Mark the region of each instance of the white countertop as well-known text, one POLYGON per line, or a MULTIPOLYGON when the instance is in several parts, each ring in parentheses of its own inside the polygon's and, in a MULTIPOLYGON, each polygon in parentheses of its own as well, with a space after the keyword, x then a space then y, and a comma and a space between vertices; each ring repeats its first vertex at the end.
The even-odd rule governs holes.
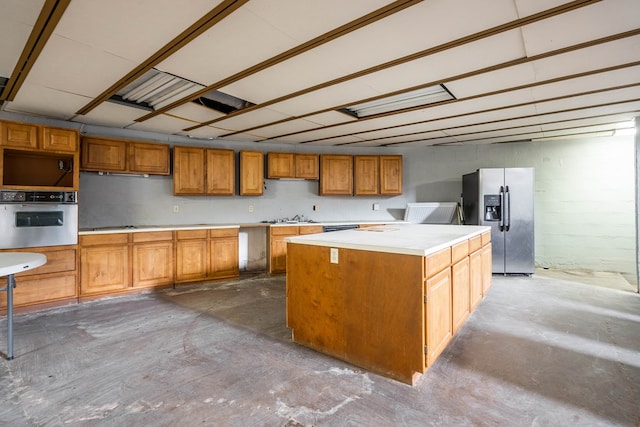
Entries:
POLYGON ((490 227, 482 226, 456 225, 408 224, 399 223, 390 225, 352 230, 287 237, 285 241, 292 243, 371 251, 423 256, 431 254, 477 235, 490 231, 490 227))
POLYGON ((375 221, 368 220, 364 221, 335 221, 313 222, 290 222, 270 223, 266 222, 241 224, 198 224, 176 225, 161 225, 151 226, 147 225, 133 226, 118 226, 108 227, 83 228, 79 230, 79 235, 111 234, 116 233, 153 232, 162 231, 173 231, 186 230, 209 229, 238 228, 265 227, 298 226, 312 226, 364 224, 380 224, 405 223, 401 221, 375 221))
POLYGON ((125 226, 103 227, 90 228, 80 229, 79 235, 111 234, 118 233, 154 232, 165 231, 193 230, 206 229, 240 228, 239 224, 190 224, 188 225, 169 225, 147 226, 125 226))
POLYGON ((47 261, 46 255, 32 252, 0 252, 0 277, 6 276, 35 268, 45 264, 47 261))

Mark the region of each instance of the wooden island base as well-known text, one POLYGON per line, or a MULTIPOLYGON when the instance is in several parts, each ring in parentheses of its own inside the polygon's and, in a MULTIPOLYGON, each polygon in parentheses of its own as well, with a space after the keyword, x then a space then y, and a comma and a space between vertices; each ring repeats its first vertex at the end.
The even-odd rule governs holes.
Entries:
POLYGON ((292 329, 293 341, 371 371, 412 385, 434 362, 489 288, 491 281, 491 256, 490 233, 476 235, 426 256, 421 256, 300 243, 289 241, 287 248, 287 326, 292 329))

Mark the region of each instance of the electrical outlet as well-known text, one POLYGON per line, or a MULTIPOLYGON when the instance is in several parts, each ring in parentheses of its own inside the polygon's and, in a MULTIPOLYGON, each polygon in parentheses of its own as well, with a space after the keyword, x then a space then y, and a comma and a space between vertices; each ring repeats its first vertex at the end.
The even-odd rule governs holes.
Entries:
POLYGON ((338 264, 338 248, 330 248, 330 262, 336 264, 338 264))
POLYGON ((254 212, 254 207, 253 205, 249 205, 248 207, 248 211, 251 213, 254 212))
POLYGON ((179 205, 173 205, 173 212, 175 213, 179 213, 180 208, 179 205))
POLYGON ((313 211, 319 211, 319 205, 313 205, 313 211))
POLYGON ((379 203, 374 203, 373 206, 373 210, 375 211, 377 211, 381 208, 380 207, 379 203))

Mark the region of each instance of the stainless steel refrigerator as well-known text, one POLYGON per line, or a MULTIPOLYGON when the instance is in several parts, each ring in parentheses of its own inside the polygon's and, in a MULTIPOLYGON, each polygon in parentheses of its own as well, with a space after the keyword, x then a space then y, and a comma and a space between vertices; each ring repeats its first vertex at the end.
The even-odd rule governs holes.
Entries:
POLYGON ((534 168, 485 168, 463 176, 462 204, 465 224, 491 226, 493 273, 506 274, 533 274, 534 266, 534 168))

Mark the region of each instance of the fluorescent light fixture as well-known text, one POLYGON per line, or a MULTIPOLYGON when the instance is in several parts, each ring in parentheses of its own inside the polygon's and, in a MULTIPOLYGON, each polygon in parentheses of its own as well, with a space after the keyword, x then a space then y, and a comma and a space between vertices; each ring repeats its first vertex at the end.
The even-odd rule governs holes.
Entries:
POLYGON ((137 80, 126 86, 110 99, 112 101, 132 105, 148 110, 155 110, 172 103, 189 95, 205 87, 197 83, 155 69, 151 69, 137 80))
POLYGON ((383 98, 346 107, 342 110, 357 117, 363 117, 401 110, 414 107, 423 106, 440 102, 455 99, 453 95, 442 85, 436 85, 383 98))

